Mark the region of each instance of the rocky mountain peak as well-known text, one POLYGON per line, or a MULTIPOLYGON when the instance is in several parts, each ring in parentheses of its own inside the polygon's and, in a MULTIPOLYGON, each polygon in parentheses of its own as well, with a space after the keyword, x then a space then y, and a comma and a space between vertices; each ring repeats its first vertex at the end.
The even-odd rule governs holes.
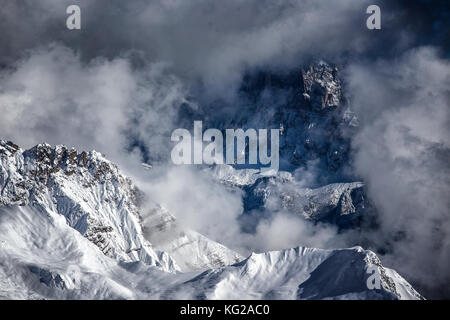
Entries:
POLYGON ((140 192, 130 179, 121 174, 117 166, 96 151, 82 152, 62 145, 54 147, 44 143, 24 151, 12 142, 0 141, 0 205, 8 205, 31 206, 43 212, 53 212, 64 216, 68 225, 77 230, 98 247, 105 255, 125 261, 139 261, 160 267, 168 271, 178 270, 175 263, 167 254, 153 250, 151 245, 143 236, 138 203, 140 192))

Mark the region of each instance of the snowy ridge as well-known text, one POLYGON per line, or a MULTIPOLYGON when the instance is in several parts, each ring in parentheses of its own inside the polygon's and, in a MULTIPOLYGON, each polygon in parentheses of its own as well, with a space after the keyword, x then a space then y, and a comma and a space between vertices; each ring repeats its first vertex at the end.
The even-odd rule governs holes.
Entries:
POLYGON ((302 247, 251 255, 240 263, 199 273, 169 273, 140 262, 123 262, 107 257, 92 243, 75 230, 67 225, 64 217, 56 213, 45 214, 31 206, 0 207, 0 298, 7 299, 418 299, 422 298, 407 282, 394 271, 383 267, 374 253, 357 247, 348 249, 326 250, 302 247), (365 271, 369 265, 376 265, 381 275, 381 289, 367 290, 366 282, 368 275, 365 271))
POLYGON ((344 183, 335 183, 315 188, 307 188, 299 184, 292 179, 289 180, 276 178, 272 178, 265 181, 261 181, 252 188, 252 196, 256 198, 260 198, 266 207, 286 209, 295 214, 300 215, 309 220, 322 221, 328 219, 338 220, 347 218, 349 219, 354 218, 358 213, 358 206, 364 207, 364 200, 362 190, 364 184, 360 182, 344 183))
POLYGON ((407 282, 396 273, 389 269, 383 267, 375 254, 358 247, 347 249, 327 250, 299 247, 295 248, 252 255, 242 262, 232 266, 205 272, 182 286, 188 286, 194 293, 197 298, 216 299, 341 299, 350 296, 354 299, 420 299, 421 297, 407 282), (381 275, 381 289, 371 290, 367 288, 366 282, 369 276, 366 272, 369 265, 376 265, 381 275))
POLYGON ((158 240, 155 244, 146 240, 142 228, 142 217, 139 207, 142 195, 129 178, 122 175, 117 167, 96 151, 79 153, 74 149, 68 149, 64 146, 51 147, 45 143, 24 152, 13 143, 1 141, 0 184, 2 188, 0 203, 6 205, 25 205, 30 204, 44 212, 56 212, 64 216, 68 224, 96 245, 106 255, 125 262, 138 261, 161 267, 164 271, 194 271, 223 266, 235 263, 243 259, 239 254, 193 231, 180 228, 170 214, 162 208, 156 208, 150 216, 146 216, 147 235, 152 242, 158 240), (163 221, 167 222, 166 226, 161 225, 163 221), (170 239, 170 241, 161 241, 161 239, 170 239))

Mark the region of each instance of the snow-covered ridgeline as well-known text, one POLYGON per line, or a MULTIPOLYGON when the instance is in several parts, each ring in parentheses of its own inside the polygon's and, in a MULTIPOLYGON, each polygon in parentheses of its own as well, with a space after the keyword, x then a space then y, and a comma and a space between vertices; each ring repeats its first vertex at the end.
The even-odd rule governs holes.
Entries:
MULTIPOLYGON (((360 248, 333 250, 298 248, 255 254, 233 265, 225 266, 243 258, 229 249, 195 232, 183 229, 167 211, 158 207, 147 218, 146 224, 150 229, 145 231, 158 236, 166 234, 166 239, 157 245, 165 251, 156 250, 144 236, 139 213, 140 193, 129 179, 123 176, 117 167, 97 152, 81 152, 61 146, 53 148, 45 143, 24 151, 11 142, 0 141, 0 298, 39 299, 141 299, 145 298, 242 299, 421 299, 420 295, 401 277, 394 271, 383 267, 374 253, 360 248), (367 288, 368 268, 374 264, 381 276, 381 288, 376 290, 367 288)), ((348 186, 322 191, 338 204, 348 186)))

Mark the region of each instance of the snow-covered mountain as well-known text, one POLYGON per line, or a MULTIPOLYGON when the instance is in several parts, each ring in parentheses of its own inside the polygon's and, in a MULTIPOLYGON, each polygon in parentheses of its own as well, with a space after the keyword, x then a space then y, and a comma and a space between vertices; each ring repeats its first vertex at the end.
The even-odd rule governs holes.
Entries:
POLYGON ((175 226, 174 218, 164 209, 156 207, 151 215, 146 215, 146 219, 157 219, 145 222, 154 240, 162 229, 166 238, 171 240, 157 242, 165 251, 152 245, 144 236, 142 226, 141 202, 143 196, 130 179, 122 175, 117 167, 98 152, 81 152, 61 146, 52 147, 46 144, 41 144, 25 152, 12 142, 0 141, 0 204, 8 206, 30 206, 47 214, 54 212, 65 217, 67 224, 92 242, 107 256, 126 262, 137 261, 156 266, 167 272, 205 269, 209 267, 218 267, 234 263, 244 258, 225 247, 190 230, 185 230, 175 226), (174 222, 165 226, 161 224, 164 220, 174 222), (178 256, 179 266, 171 256, 178 256))
POLYGON ((178 270, 175 262, 164 252, 155 251, 142 234, 138 211, 139 191, 133 185, 130 179, 123 176, 115 165, 104 158, 100 153, 93 151, 88 153, 84 152, 79 153, 74 149, 68 149, 63 146, 52 147, 46 144, 40 144, 29 150, 24 151, 11 142, 0 141, 1 170, 0 181, 1 190, 0 204, 10 206, 15 205, 30 206, 45 213, 55 212, 65 217, 68 225, 78 231, 98 247, 105 255, 126 261, 142 261, 150 265, 154 265, 171 272, 178 270))
MULTIPOLYGON (((61 146, 52 147, 44 143, 26 151, 11 142, 0 141, 0 299, 142 299, 146 298, 243 299, 417 299, 422 297, 394 271, 384 267, 374 253, 357 248, 334 250, 299 248, 251 255, 246 259, 229 249, 191 230, 184 229, 163 207, 155 207, 151 214, 142 215, 141 206, 142 195, 130 179, 122 175, 118 167, 96 152, 81 152, 61 146), (381 277, 381 289, 369 289, 367 283, 370 266, 375 266, 381 277)), ((302 194, 315 195, 323 200, 317 202, 316 208, 321 208, 323 201, 339 206, 359 184, 343 184, 317 191, 307 190, 302 194)), ((294 207, 299 208, 315 197, 298 198, 294 195, 294 207)), ((342 213, 352 211, 349 204, 342 213)), ((315 215, 318 209, 311 211, 310 217, 315 215)))
POLYGON ((204 128, 219 128, 223 130, 227 128, 267 128, 280 129, 280 170, 285 171, 293 171, 299 168, 304 168, 313 163, 320 171, 324 181, 336 179, 341 182, 341 176, 347 173, 343 170, 349 159, 350 139, 360 125, 356 114, 351 109, 347 98, 344 94, 344 85, 340 78, 339 67, 322 61, 318 61, 294 70, 282 70, 272 71, 257 69, 248 73, 243 78, 239 91, 239 102, 232 101, 233 105, 221 104, 215 101, 210 105, 199 105, 179 115, 182 122, 179 127, 190 127, 194 120, 203 120, 204 128), (239 104, 238 108, 233 104, 239 104))
POLYGON ((240 263, 203 272, 170 273, 141 262, 127 262, 115 260, 103 254, 96 246, 67 224, 64 217, 54 212, 48 215, 31 206, 16 206, 0 208, 0 298, 7 299, 225 299, 421 299, 420 295, 400 276, 395 271, 383 267, 374 253, 357 248, 337 250, 326 250, 307 248, 297 248, 252 255, 240 263), (370 265, 376 266, 382 276, 380 289, 369 290, 366 285, 369 275, 366 271, 370 265))

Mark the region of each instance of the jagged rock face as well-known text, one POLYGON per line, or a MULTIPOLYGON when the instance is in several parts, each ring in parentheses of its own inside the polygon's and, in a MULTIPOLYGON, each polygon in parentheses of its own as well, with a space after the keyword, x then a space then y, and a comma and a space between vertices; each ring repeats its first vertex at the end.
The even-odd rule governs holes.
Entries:
POLYGON ((9 206, 17 205, 24 206, 28 205, 38 208, 43 212, 49 211, 56 212, 64 216, 69 226, 77 230, 99 248, 105 255, 125 261, 140 261, 163 268, 168 271, 178 270, 176 264, 168 254, 153 250, 150 243, 143 237, 138 208, 140 193, 138 189, 132 184, 131 180, 120 173, 117 166, 105 159, 100 153, 93 151, 88 153, 84 152, 79 153, 74 149, 69 149, 64 146, 57 146, 53 148, 47 144, 41 144, 29 150, 23 151, 17 146, 10 142, 0 141, 0 205, 9 206))
POLYGON ((347 104, 337 67, 320 61, 305 68, 287 73, 261 72, 247 75, 240 91, 240 101, 244 101, 241 112, 237 117, 214 124, 218 128, 238 127, 249 128, 280 128, 280 174, 272 179, 258 177, 256 169, 235 170, 225 166, 216 166, 214 174, 218 179, 239 187, 244 191, 244 213, 257 209, 266 210, 268 202, 278 207, 271 210, 286 210, 294 214, 316 221, 332 222, 342 228, 351 227, 359 223, 361 217, 368 211, 376 210, 369 203, 363 186, 359 183, 335 184, 339 181, 351 181, 355 178, 347 176, 350 150, 350 138, 358 129, 358 120, 347 104), (315 185, 328 187, 309 189, 290 178, 286 180, 280 176, 287 174, 281 171, 293 172, 299 168, 320 173, 316 179, 315 185))
MULTIPOLYGON (((205 126, 222 129, 229 128, 271 128, 280 129, 280 169, 286 171, 292 171, 300 167, 306 167, 310 161, 318 161, 324 176, 329 175, 337 175, 342 167, 348 162, 348 155, 350 148, 350 142, 349 138, 357 128, 358 122, 356 115, 349 109, 344 96, 338 68, 323 62, 319 62, 298 70, 287 72, 259 72, 249 73, 244 79, 239 92, 239 113, 231 116, 222 116, 219 111, 211 115, 208 108, 191 116, 194 120, 203 119, 206 113, 208 119, 204 120, 205 126)), ((211 105, 210 110, 218 109, 211 105)))
POLYGON ((280 139, 280 156, 287 163, 291 165, 291 169, 305 166, 311 161, 319 161, 323 172, 332 175, 346 164, 350 147, 350 142, 348 138, 357 125, 357 119, 345 103, 342 93, 342 86, 338 73, 338 69, 323 62, 312 65, 300 73, 298 84, 293 86, 295 94, 293 99, 289 99, 287 103, 279 107, 275 120, 282 127, 282 135, 280 139))
MULTIPOLYGON (((358 120, 355 114, 350 108, 344 95, 343 84, 339 75, 339 69, 335 66, 321 61, 292 71, 265 71, 257 70, 249 71, 243 79, 234 100, 226 102, 222 100, 197 104, 193 107, 187 104, 180 105, 174 128, 191 128, 194 120, 203 120, 203 129, 215 128, 224 131, 229 128, 256 129, 267 128, 280 129, 280 170, 293 171, 300 167, 307 167, 310 162, 317 162, 324 177, 330 176, 330 181, 346 173, 343 169, 349 160, 350 138, 358 127, 358 120)), ((143 150, 150 162, 158 163, 163 159, 170 161, 168 153, 163 155, 152 155, 151 151, 143 150)), ((140 137, 134 137, 138 143, 140 137)))

